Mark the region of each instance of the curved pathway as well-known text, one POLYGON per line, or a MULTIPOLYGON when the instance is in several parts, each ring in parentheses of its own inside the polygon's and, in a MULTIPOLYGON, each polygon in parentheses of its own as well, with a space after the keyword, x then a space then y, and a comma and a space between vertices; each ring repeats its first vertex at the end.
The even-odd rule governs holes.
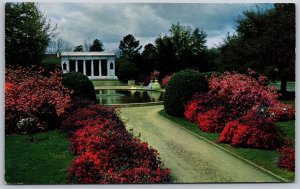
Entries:
POLYGON ((127 130, 133 130, 135 136, 140 135, 141 140, 148 142, 149 145, 158 150, 160 156, 166 167, 170 168, 172 174, 175 178, 175 182, 183 183, 224 182, 280 182, 280 181, 268 174, 261 171, 239 159, 230 154, 199 138, 181 128, 172 122, 161 117, 157 112, 163 108, 162 104, 158 106, 132 107, 126 108, 120 108, 122 120, 125 120, 127 130))

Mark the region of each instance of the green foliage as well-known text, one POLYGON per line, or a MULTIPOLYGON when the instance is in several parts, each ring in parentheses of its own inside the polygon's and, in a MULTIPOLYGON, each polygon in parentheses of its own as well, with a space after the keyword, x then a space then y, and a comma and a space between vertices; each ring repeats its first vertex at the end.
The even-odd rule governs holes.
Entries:
POLYGON ((122 57, 123 56, 124 56, 128 58, 132 58, 134 55, 138 53, 138 51, 143 47, 139 45, 139 41, 135 39, 133 35, 129 34, 122 38, 124 39, 120 41, 119 49, 121 50, 122 57))
POLYGON ((100 52, 104 51, 103 47, 103 43, 98 39, 96 39, 92 42, 94 43, 90 46, 89 51, 91 52, 96 51, 100 52))
POLYGON ((20 135, 5 135, 5 181, 9 184, 65 184, 67 180, 67 175, 66 171, 68 168, 72 160, 72 155, 69 151, 69 141, 62 134, 57 131, 50 131, 46 132, 34 134, 34 138, 37 142, 32 143, 28 143, 28 136, 20 135))
POLYGON ((41 60, 50 40, 50 37, 53 35, 54 29, 52 29, 49 23, 43 15, 38 9, 35 3, 14 3, 10 2, 5 4, 5 50, 6 64, 27 66, 35 64, 40 64, 41 60))
POLYGON ((118 77, 120 81, 125 82, 129 81, 127 80, 132 80, 133 78, 133 80, 137 79, 139 72, 136 66, 135 65, 135 64, 128 62, 123 63, 120 67, 117 73, 117 77, 118 77))
POLYGON ((284 4, 274 4, 273 8, 266 10, 259 9, 255 10, 247 10, 237 19, 237 34, 232 36, 228 35, 224 44, 220 47, 222 63, 225 70, 234 70, 245 73, 248 67, 267 76, 271 79, 281 79, 281 92, 286 93, 286 84, 287 80, 295 81, 295 4, 290 4, 286 3, 284 4))
POLYGON ((204 92, 208 91, 208 83, 206 79, 203 75, 196 71, 192 70, 182 70, 184 71, 177 72, 171 79, 168 83, 165 94, 164 103, 164 107, 167 113, 174 116, 183 116, 184 109, 184 105, 189 101, 196 92, 204 92))
POLYGON ((70 73, 63 74, 63 78, 62 81, 63 85, 67 87, 67 88, 72 90, 75 92, 71 95, 76 96, 82 98, 90 99, 94 101, 96 101, 96 95, 94 89, 93 83, 90 81, 88 77, 80 73, 76 72, 68 72, 70 73))
POLYGON ((45 73, 44 71, 46 77, 48 77, 52 74, 49 73, 52 72, 57 69, 61 70, 60 63, 61 63, 59 58, 58 58, 54 55, 46 55, 43 59, 41 63, 41 66, 45 69, 45 73))
POLYGON ((208 65, 208 59, 207 55, 208 51, 205 45, 206 41, 206 35, 204 31, 197 28, 193 29, 188 26, 183 26, 179 24, 172 24, 170 30, 170 36, 166 35, 162 37, 157 38, 155 42, 156 46, 157 60, 159 68, 158 69, 162 74, 162 76, 176 72, 183 69, 188 68, 204 71, 208 71, 213 69, 214 66, 208 65))

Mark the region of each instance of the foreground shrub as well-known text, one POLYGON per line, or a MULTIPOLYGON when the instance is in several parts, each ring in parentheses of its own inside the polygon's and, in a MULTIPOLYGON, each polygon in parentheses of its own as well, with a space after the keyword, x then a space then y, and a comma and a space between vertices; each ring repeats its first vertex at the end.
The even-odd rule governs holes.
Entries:
POLYGON ((59 116, 63 114, 70 101, 70 91, 63 86, 61 82, 61 72, 57 71, 52 73, 52 75, 48 78, 43 76, 41 71, 35 68, 7 67, 6 70, 5 99, 5 129, 6 133, 25 132, 24 127, 20 128, 17 127, 17 123, 22 119, 32 119, 36 120, 35 128, 30 128, 36 131, 48 130, 57 127, 59 124, 59 116))
POLYGON ((170 181, 170 171, 163 168, 159 157, 157 151, 152 148, 148 147, 147 143, 142 142, 128 133, 122 122, 119 122, 114 119, 116 115, 111 113, 107 114, 109 111, 99 116, 98 113, 101 113, 104 107, 98 105, 85 109, 85 111, 77 110, 83 114, 85 114, 81 118, 77 118, 75 124, 82 125, 82 128, 77 130, 72 136, 70 140, 71 141, 70 148, 72 152, 76 155, 69 169, 68 178, 68 183, 82 183, 86 184, 93 183, 165 183, 170 181))
POLYGON ((281 147, 285 142, 282 136, 282 134, 278 127, 274 124, 274 120, 272 118, 268 118, 261 115, 256 111, 251 111, 246 115, 237 120, 232 121, 226 124, 225 128, 223 130, 220 134, 218 141, 219 142, 229 143, 234 146, 245 147, 259 148, 266 149, 276 149, 281 147))
POLYGON ((185 104, 191 99, 196 92, 204 92, 208 91, 208 85, 207 81, 204 76, 202 76, 199 72, 191 70, 184 70, 177 73, 172 77, 167 86, 164 99, 164 107, 166 111, 169 115, 176 116, 183 116, 185 104))
POLYGON ((127 82, 129 80, 134 80, 138 78, 138 74, 139 72, 137 68, 134 63, 126 62, 122 64, 119 69, 117 73, 117 76, 119 80, 123 82, 127 82))
POLYGON ((85 99, 85 98, 88 99, 95 101, 96 101, 96 95, 94 90, 94 86, 92 82, 90 81, 88 77, 78 72, 71 72, 63 74, 63 79, 62 81, 64 86, 73 91, 72 97, 79 97, 85 99))
POLYGON ((293 148, 288 146, 284 146, 280 149, 276 151, 280 154, 281 154, 277 163, 277 165, 281 168, 286 169, 290 171, 295 171, 295 148, 293 148))

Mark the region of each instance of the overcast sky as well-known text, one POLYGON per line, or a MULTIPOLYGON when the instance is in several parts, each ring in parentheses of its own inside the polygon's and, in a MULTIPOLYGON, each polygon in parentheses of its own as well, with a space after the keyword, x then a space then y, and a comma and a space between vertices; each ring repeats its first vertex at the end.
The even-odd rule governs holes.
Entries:
POLYGON ((232 34, 235 30, 235 21, 242 12, 247 9, 256 9, 257 5, 262 8, 267 8, 272 7, 272 4, 203 4, 173 4, 159 3, 147 4, 129 4, 73 3, 39 3, 40 10, 50 19, 52 24, 57 24, 58 37, 61 37, 75 45, 81 45, 85 39, 92 41, 97 38, 103 42, 105 51, 113 51, 118 48, 120 40, 128 34, 133 34, 143 47, 148 43, 154 43, 154 40, 160 35, 162 36, 169 33, 170 26, 179 22, 182 25, 203 29, 207 35, 207 41, 206 45, 210 48, 219 44, 228 32, 232 34))

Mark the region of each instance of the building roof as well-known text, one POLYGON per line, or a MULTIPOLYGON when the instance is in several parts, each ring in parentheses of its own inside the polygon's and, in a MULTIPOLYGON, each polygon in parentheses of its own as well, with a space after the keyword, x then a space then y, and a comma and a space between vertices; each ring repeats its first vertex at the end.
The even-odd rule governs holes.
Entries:
POLYGON ((61 56, 115 56, 115 53, 107 52, 63 52, 62 51, 61 56))

